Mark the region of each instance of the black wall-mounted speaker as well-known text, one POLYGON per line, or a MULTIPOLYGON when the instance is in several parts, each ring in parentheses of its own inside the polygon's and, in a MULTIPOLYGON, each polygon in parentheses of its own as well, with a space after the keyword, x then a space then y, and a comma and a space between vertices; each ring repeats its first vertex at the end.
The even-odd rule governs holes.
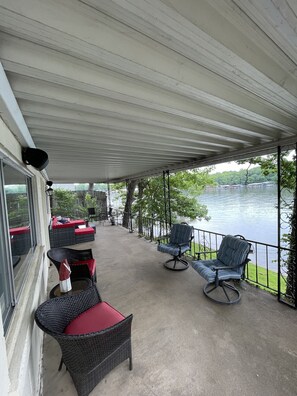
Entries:
POLYGON ((40 149, 34 148, 23 148, 22 153, 22 158, 23 162, 27 165, 30 165, 34 167, 38 170, 40 171, 44 169, 48 164, 48 154, 44 151, 40 149))

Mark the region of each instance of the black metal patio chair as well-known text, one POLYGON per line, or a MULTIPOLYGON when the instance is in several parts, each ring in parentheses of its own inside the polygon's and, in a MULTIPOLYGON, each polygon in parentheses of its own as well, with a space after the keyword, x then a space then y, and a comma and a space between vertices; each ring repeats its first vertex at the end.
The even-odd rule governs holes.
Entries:
POLYGON ((191 262, 192 267, 208 282, 204 287, 204 294, 214 301, 225 304, 231 304, 239 302, 241 295, 239 291, 234 285, 229 283, 231 281, 239 281, 244 279, 245 273, 245 265, 249 262, 248 255, 251 250, 251 244, 245 240, 243 236, 239 235, 226 235, 222 240, 219 250, 214 252, 212 251, 197 252, 198 259, 191 262), (201 255, 211 254, 212 253, 217 253, 216 259, 200 260, 201 255))
POLYGON ((98 214, 97 216, 96 211, 94 207, 89 207, 91 208, 87 208, 88 212, 88 221, 92 221, 93 220, 98 219, 98 214))
POLYGON ((187 269, 189 265, 187 261, 181 257, 185 254, 184 253, 191 249, 191 242, 193 238, 193 227, 186 224, 173 224, 169 236, 164 236, 159 238, 157 247, 158 251, 169 254, 173 256, 173 258, 168 260, 164 263, 165 268, 176 271, 179 271, 187 269), (170 240, 168 243, 161 243, 161 240, 165 238, 170 240))
POLYGON ((46 333, 56 339, 60 346, 62 353, 62 360, 71 376, 79 396, 87 396, 104 377, 109 372, 119 364, 129 358, 129 369, 132 370, 131 329, 133 315, 125 317, 107 303, 103 302, 95 285, 93 286, 77 294, 58 297, 48 300, 39 306, 35 313, 35 320, 38 326, 46 333))

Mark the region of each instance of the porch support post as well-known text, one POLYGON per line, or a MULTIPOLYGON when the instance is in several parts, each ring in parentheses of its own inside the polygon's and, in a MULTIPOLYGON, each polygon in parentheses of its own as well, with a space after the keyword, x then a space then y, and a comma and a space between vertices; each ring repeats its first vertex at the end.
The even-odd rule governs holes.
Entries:
POLYGON ((110 210, 111 207, 111 195, 110 188, 110 184, 109 182, 107 183, 108 195, 107 193, 108 197, 108 206, 110 210))
POLYGON ((167 171, 163 171, 163 181, 164 201, 164 217, 166 229, 166 235, 168 232, 168 227, 170 230, 172 223, 171 213, 170 196, 170 175, 169 170, 165 170, 167 171))
POLYGON ((297 141, 295 144, 294 162, 295 161, 294 166, 295 164, 295 180, 294 199, 293 217, 294 217, 293 223, 292 230, 294 241, 294 246, 295 252, 294 250, 295 257, 294 278, 294 307, 297 308, 297 229, 296 231, 297 221, 296 217, 297 215, 297 141))
POLYGON ((278 146, 278 153, 277 161, 278 173, 278 300, 292 307, 297 308, 297 229, 296 231, 297 222, 296 218, 297 210, 297 142, 293 145, 287 146, 278 146), (293 159, 294 163, 292 168, 288 168, 285 156, 293 151, 293 159), (281 288, 282 284, 283 272, 286 272, 286 290, 282 292, 281 288), (287 237, 284 242, 282 230, 285 230, 287 237), (286 195, 287 190, 294 196, 291 198, 286 195), (288 216, 288 209, 290 213, 288 216))
POLYGON ((277 151, 277 214, 278 218, 277 218, 278 240, 278 261, 277 259, 278 265, 278 288, 277 286, 278 294, 278 301, 281 301, 281 148, 282 147, 278 146, 277 151))

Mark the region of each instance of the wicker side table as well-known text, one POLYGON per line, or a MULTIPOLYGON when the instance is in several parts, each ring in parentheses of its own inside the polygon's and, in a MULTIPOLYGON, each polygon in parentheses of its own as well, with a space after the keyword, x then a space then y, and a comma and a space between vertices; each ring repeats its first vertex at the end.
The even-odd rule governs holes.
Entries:
POLYGON ((53 298, 58 297, 65 295, 73 295, 78 293, 84 290, 93 285, 93 282, 88 278, 79 278, 72 281, 72 288, 69 292, 65 293, 61 293, 60 287, 59 283, 50 291, 49 298, 53 298))

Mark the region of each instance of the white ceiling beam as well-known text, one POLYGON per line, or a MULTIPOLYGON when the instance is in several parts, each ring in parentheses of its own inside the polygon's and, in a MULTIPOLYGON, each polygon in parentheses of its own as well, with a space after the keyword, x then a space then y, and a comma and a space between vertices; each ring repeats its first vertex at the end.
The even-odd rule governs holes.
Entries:
MULTIPOLYGON (((282 100, 295 101, 294 96, 280 86, 278 80, 273 81, 265 75, 266 71, 263 67, 261 73, 258 67, 251 67, 252 62, 247 63, 233 51, 229 44, 223 45, 226 34, 228 35, 228 29, 222 18, 218 13, 219 4, 224 2, 220 0, 212 1, 213 6, 212 10, 207 10, 207 2, 188 0, 183 1, 173 0, 161 2, 157 0, 148 0, 144 2, 137 0, 83 0, 81 1, 108 15, 143 34, 183 55, 217 74, 245 89, 251 89, 251 85, 255 94, 269 102, 275 99, 275 104, 282 100), (195 24, 195 16, 201 13, 209 26, 224 24, 224 33, 217 37, 212 37, 205 26, 204 31, 195 24)), ((258 32, 256 43, 261 39, 259 46, 272 46, 263 32, 258 32)), ((242 20, 240 30, 236 31, 232 25, 231 17, 229 30, 235 35, 243 31, 242 20)), ((250 2, 242 0, 238 3, 244 3, 245 8, 249 8, 250 2)), ((277 52, 284 58, 281 45, 277 52)), ((278 72, 286 75, 279 65, 278 72)), ((274 58, 270 57, 270 63, 274 63, 274 58)), ((264 7, 258 7, 257 11, 260 15, 259 9, 264 7)), ((292 75, 292 79, 296 80, 296 76, 292 75)), ((233 14, 235 14, 234 7, 233 3, 233 14)), ((253 27, 257 31, 255 23, 253 27)), ((262 1, 271 2, 268 0, 260 0, 262 1)), ((278 64, 274 64, 275 69, 278 64)), ((261 56, 263 57, 263 50, 261 56)))
POLYGON ((141 155, 148 155, 153 154, 175 158, 186 158, 189 156, 194 157, 200 155, 205 155, 218 152, 216 148, 211 146, 203 147, 199 144, 190 148, 186 148, 168 143, 168 145, 164 144, 159 145, 159 142, 147 141, 147 144, 138 141, 133 143, 126 142, 118 138, 115 142, 111 139, 90 139, 82 134, 79 138, 77 137, 68 138, 66 133, 59 136, 53 132, 51 135, 37 135, 34 140, 40 144, 50 138, 57 144, 64 147, 64 151, 70 151, 71 149, 82 152, 82 148, 87 148, 89 155, 92 155, 94 150, 94 155, 97 155, 97 152, 111 151, 116 152, 116 150, 130 153, 134 152, 141 155), (79 150, 76 149, 79 145, 79 150))
MULTIPOLYGON (((248 119, 258 119, 262 123, 273 111, 273 107, 285 110, 289 114, 294 115, 294 107, 297 103, 296 98, 291 95, 285 106, 275 102, 272 107, 265 112, 265 108, 275 95, 276 87, 271 88, 264 101, 259 93, 254 93, 240 89, 238 85, 233 83, 231 79, 225 80, 219 78, 205 68, 182 57, 174 52, 166 56, 151 47, 145 46, 137 40, 132 40, 130 36, 119 36, 121 32, 111 31, 102 24, 96 23, 96 28, 90 23, 88 41, 75 37, 80 33, 83 37, 88 29, 79 30, 79 22, 83 23, 84 15, 79 15, 72 13, 72 18, 77 21, 77 33, 71 31, 63 32, 70 26, 64 21, 60 21, 60 25, 56 25, 59 20, 53 21, 48 14, 44 22, 44 26, 28 17, 18 15, 18 24, 16 25, 15 14, 12 20, 9 10, 4 9, 2 19, 0 14, 0 22, 3 28, 11 23, 16 32, 19 26, 21 37, 25 36, 34 42, 40 43, 44 46, 66 52, 77 58, 85 60, 124 75, 131 76, 136 79, 188 97, 219 109, 223 107, 226 112, 248 119), (99 39, 101 28, 103 36, 109 33, 109 51, 105 50, 106 43, 99 39), (124 55, 118 45, 119 38, 124 42, 128 39, 127 50, 124 55), (53 38, 59 30, 59 39, 54 39, 55 45, 53 45, 53 38), (101 44, 94 53, 93 46, 101 44), (90 57, 86 54, 90 45, 90 57), (70 39, 72 44, 72 52, 70 48, 70 39), (97 57, 97 61, 89 58, 97 57), (22 26, 26 26, 25 33, 22 26), (32 29, 31 36, 28 29, 32 29), (220 91, 220 98, 216 95, 220 91), (151 60, 158 59, 157 63, 151 60), (50 23, 54 27, 49 27, 50 23), (261 103, 260 107, 257 102, 261 103)), ((266 89, 270 79, 261 88, 261 93, 266 89)), ((224 48, 224 59, 230 58, 226 53, 227 49, 224 48)), ((20 45, 20 53, 25 50, 24 46, 20 45)), ((223 69, 222 60, 220 56, 220 68, 223 69)), ((252 79, 249 83, 249 87, 254 86, 252 79)), ((45 17, 39 13, 39 17, 42 21, 45 17)), ((68 68, 68 73, 72 73, 72 68, 68 68)), ((8 26, 8 31, 12 28, 8 26)), ((62 64, 62 55, 60 60, 62 64)), ((47 51, 44 47, 43 51, 47 51)))
MULTIPOLYGON (((225 131, 213 129, 211 130, 205 127, 197 129, 181 127, 172 124, 148 125, 138 122, 134 122, 118 119, 111 117, 106 117, 87 114, 78 114, 74 111, 56 108, 52 113, 48 107, 44 110, 43 114, 32 104, 28 107, 21 102, 21 107, 27 123, 32 133, 35 134, 34 128, 36 129, 49 128, 64 131, 68 130, 73 133, 80 133, 82 130, 102 136, 103 133, 112 136, 127 136, 140 139, 144 136, 151 136, 157 139, 162 138, 188 142, 206 142, 211 145, 226 146, 236 147, 236 143, 249 144, 254 144, 261 139, 242 134, 226 133, 225 131)), ((262 135, 261 141, 264 140, 262 135)))
POLYGON ((297 103, 296 40, 290 33, 296 22, 296 7, 293 0, 200 0, 87 0, 83 2, 76 0, 0 0, 0 57, 10 84, 35 143, 49 153, 50 161, 48 169, 58 180, 90 181, 117 180, 154 174, 166 169, 184 169, 272 150, 277 144, 297 135, 297 103))
POLYGON ((283 0, 249 0, 248 2, 244 0, 233 0, 257 25, 283 52, 287 54, 296 65, 297 63, 297 55, 296 51, 297 45, 297 36, 296 32, 297 20, 297 3, 293 1, 283 0))
MULTIPOLYGON (((146 108, 137 106, 133 106, 118 102, 105 100, 98 97, 90 96, 81 93, 79 97, 79 104, 72 103, 75 95, 75 91, 67 90, 61 90, 56 85, 55 87, 44 85, 44 93, 39 83, 39 89, 34 90, 35 81, 31 80, 26 85, 13 82, 18 101, 22 107, 22 111, 27 113, 33 112, 36 105, 42 106, 44 110, 39 107, 40 111, 47 116, 48 113, 52 107, 51 115, 55 117, 63 118, 62 112, 66 118, 71 111, 71 118, 79 122, 79 119, 87 125, 96 125, 96 116, 107 116, 112 119, 117 119, 123 122, 134 120, 142 124, 150 126, 158 126, 172 129, 190 131, 202 133, 226 138, 231 140, 243 137, 248 140, 262 137, 273 138, 277 137, 281 133, 280 129, 264 127, 265 128, 247 124, 246 122, 235 118, 231 119, 218 112, 213 113, 213 119, 210 118, 211 113, 206 114, 209 118, 203 117, 193 113, 178 111, 180 116, 176 115, 177 110, 172 108, 159 107, 159 111, 146 108)), ((290 133, 293 133, 294 129, 290 129, 290 133)), ((196 113, 200 110, 196 108, 196 113)))
POLYGON ((140 144, 152 144, 152 142, 156 142, 160 147, 164 146, 164 150, 168 147, 176 147, 177 152, 186 149, 186 152, 190 154, 192 149, 197 146, 201 152, 209 150, 213 145, 216 152, 222 148, 231 148, 235 149, 239 147, 245 147, 241 144, 232 144, 218 140, 209 142, 208 139, 202 139, 190 140, 182 137, 176 138, 160 135, 153 133, 143 136, 139 133, 124 133, 124 131, 103 128, 93 128, 73 127, 64 125, 62 128, 52 127, 45 125, 42 126, 37 122, 35 126, 28 124, 33 135, 37 138, 43 136, 59 137, 64 136, 77 141, 82 137, 85 139, 89 139, 100 144, 101 142, 115 140, 120 144, 134 145, 136 141, 140 144))
MULTIPOLYGON (((249 130, 251 134, 255 128, 256 131, 261 131, 262 135, 266 133, 270 135, 270 130, 276 129, 281 132, 294 134, 296 124, 291 120, 286 120, 286 125, 282 123, 276 122, 268 118, 264 124, 257 118, 248 121, 239 117, 231 116, 229 113, 196 103, 194 101, 168 94, 169 93, 158 91, 153 97, 149 97, 149 92, 143 89, 139 97, 129 96, 126 94, 115 96, 106 91, 103 93, 111 100, 109 104, 111 110, 114 100, 138 107, 139 114, 142 114, 142 109, 163 112, 177 116, 184 117, 204 124, 229 130, 239 128, 249 130)), ((62 101, 71 108, 75 108, 78 110, 86 104, 96 109, 97 96, 56 84, 50 84, 42 81, 27 77, 25 78, 14 74, 10 76, 10 81, 17 98, 35 98, 36 102, 48 99, 52 99, 52 103, 58 103, 62 101)))

